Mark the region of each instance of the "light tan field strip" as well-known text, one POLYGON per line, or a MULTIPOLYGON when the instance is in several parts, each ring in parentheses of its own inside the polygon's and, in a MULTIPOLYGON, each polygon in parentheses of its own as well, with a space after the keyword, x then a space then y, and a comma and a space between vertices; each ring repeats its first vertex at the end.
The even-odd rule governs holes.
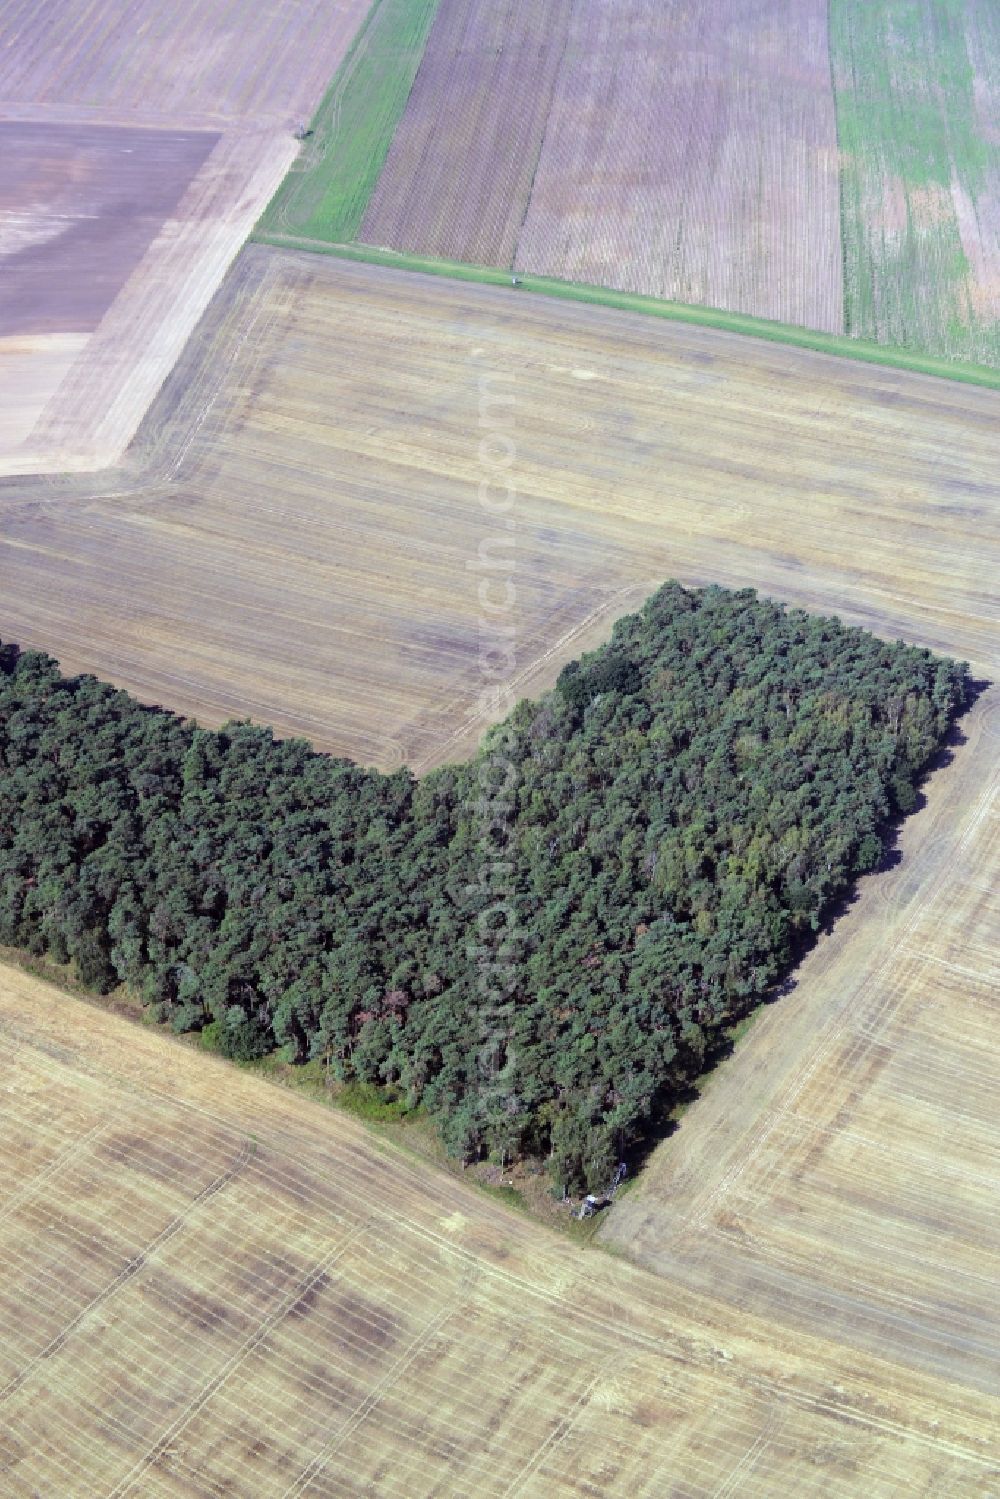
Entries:
POLYGON ((979 1394, 809 1336, 796 1335, 616 1261, 575 1250, 450 1178, 409 1161, 347 1120, 5 969, 0 972, 0 1118, 17 1122, 10 1157, 16 1181, 0 1184, 4 1388, 0 1392, 5 1493, 207 1495, 228 1484, 240 1495, 329 1494, 535 1496, 591 1495, 855 1494, 859 1472, 873 1494, 986 1495, 992 1403, 979 1394))

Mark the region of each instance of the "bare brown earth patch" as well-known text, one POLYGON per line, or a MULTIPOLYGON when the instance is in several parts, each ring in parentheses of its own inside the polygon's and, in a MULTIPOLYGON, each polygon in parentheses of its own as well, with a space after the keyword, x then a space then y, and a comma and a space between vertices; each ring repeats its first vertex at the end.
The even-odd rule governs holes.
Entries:
POLYGON ((94 329, 219 139, 216 133, 0 120, 0 337, 22 334, 88 332, 94 329))
POLYGON ((118 460, 250 229, 296 155, 294 131, 309 118, 368 9, 368 0, 314 0, 255 8, 251 22, 239 0, 185 0, 167 7, 152 2, 123 7, 106 0, 14 0, 4 8, 0 51, 0 475, 97 470, 118 460), (19 337, 3 338, 4 315, 19 337), (67 328, 78 344, 66 347, 67 328))

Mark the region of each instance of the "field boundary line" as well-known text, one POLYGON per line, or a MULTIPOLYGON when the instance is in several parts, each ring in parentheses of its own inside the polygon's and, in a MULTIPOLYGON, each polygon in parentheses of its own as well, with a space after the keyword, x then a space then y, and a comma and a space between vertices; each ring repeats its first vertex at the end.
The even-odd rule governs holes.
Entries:
POLYGON ((240 249, 139 424, 125 451, 116 463, 91 471, 69 472, 57 468, 27 475, 0 474, 0 509, 21 510, 28 506, 63 506, 67 498, 80 508, 110 501, 154 498, 171 485, 236 367, 244 369, 254 356, 253 335, 268 329, 283 310, 268 300, 278 270, 271 264, 263 264, 249 290, 237 272, 245 246, 240 249), (181 371, 188 391, 197 394, 197 405, 180 415, 170 409, 160 418, 156 410, 181 371), (222 319, 216 327, 207 321, 214 310, 222 319), (192 372, 184 368, 184 361, 192 357, 197 361, 192 372), (246 302, 252 305, 249 317, 242 316, 246 302), (216 357, 219 343, 224 357, 216 357))
MULTIPOLYGON (((580 1302, 568 1327, 560 1318, 559 1337, 572 1347, 588 1328, 601 1334, 603 1348, 624 1338, 628 1346, 654 1358, 662 1373, 674 1367, 679 1345, 693 1360, 695 1369, 708 1368, 713 1352, 713 1338, 721 1336, 713 1323, 703 1327, 692 1347, 666 1307, 658 1317, 655 1302, 635 1325, 627 1309, 624 1318, 589 1306, 587 1291, 593 1284, 584 1265, 578 1264, 578 1275, 551 1287, 495 1263, 475 1249, 439 1232, 425 1221, 392 1222, 409 1238, 431 1244, 454 1261, 466 1264, 467 1274, 476 1274, 484 1287, 492 1280, 519 1292, 527 1304, 525 1315, 531 1321, 531 1304, 566 1306, 565 1292, 574 1285, 580 1302), (654 1315, 652 1324, 646 1320, 649 1312, 654 1315)), ((823 1388, 778 1387, 756 1360, 741 1366, 749 1387, 774 1399, 780 1397, 785 1404, 911 1440, 924 1449, 944 1452, 982 1472, 985 1464, 981 1453, 967 1443, 902 1424, 888 1416, 860 1409, 855 1403, 828 1397, 823 1388)), ((266 1151, 294 1149, 299 1132, 280 1129, 262 1140, 266 1151)), ((170 1096, 171 1100, 222 1125, 225 1132, 241 1133, 212 1109, 170 1096)), ((690 1296, 700 1303, 706 1299, 705 1293, 686 1285, 682 1279, 667 1278, 666 1285, 679 1294, 683 1308, 690 1296)), ((387 1155, 409 1169, 409 1164, 398 1149, 387 1142, 387 1155)), ((649 1271, 633 1266, 624 1266, 629 1277, 636 1272, 650 1289, 649 1271)), ((721 1309, 731 1303, 711 1294, 707 1302, 721 1309)), ((392 1217, 382 1209, 371 1218, 376 1223, 392 1217)), ((689 1325, 690 1311, 684 1314, 684 1326, 689 1325)), ((888 1361, 880 1356, 879 1365, 885 1369, 888 1361)), ((155 1086, 153 1095, 164 1096, 155 1086)))
MULTIPOLYGON (((280 312, 270 299, 276 273, 273 267, 266 265, 254 287, 250 319, 243 319, 237 336, 227 339, 225 323, 213 333, 213 342, 217 339, 223 343, 224 360, 213 358, 207 348, 197 351, 201 354, 192 384, 201 381, 203 394, 196 413, 179 423, 179 440, 175 451, 140 459, 137 470, 123 487, 104 489, 97 483, 92 486, 93 492, 81 497, 94 503, 154 496, 173 482, 224 391, 227 379, 235 368, 246 374, 248 361, 260 356, 259 341, 253 338, 263 326, 270 327, 280 312)), ((234 283, 227 314, 240 312, 242 286, 234 283)), ((164 426, 151 434, 158 442, 165 437, 169 440, 172 420, 169 415, 164 426)), ((155 401, 137 432, 133 444, 140 438, 155 406, 155 401)), ((180 358, 170 373, 169 380, 180 365, 180 358)))
MULTIPOLYGON (((764 1373, 744 1365, 742 1373, 747 1386, 776 1402, 912 1441, 929 1450, 942 1452, 983 1469, 987 1462, 981 1454, 944 1436, 904 1425, 890 1417, 843 1404, 811 1390, 786 1387, 764 1373)), ((524 1297, 551 1306, 566 1306, 562 1292, 476 1256, 475 1251, 453 1243, 427 1226, 410 1220, 404 1225, 407 1232, 450 1249, 477 1264, 483 1277, 501 1281, 524 1297)), ((632 1347, 654 1357, 662 1367, 675 1361, 663 1334, 644 1329, 581 1305, 574 1310, 574 1324, 589 1326, 617 1345, 623 1338, 632 1347)), ((692 1289, 681 1276, 657 1276, 680 1295, 690 1294, 729 1310, 735 1303, 719 1294, 692 1289)), ((898 1367, 914 1373, 908 1362, 862 1349, 864 1356, 886 1366, 898 1367)), ((822 1333, 811 1335, 842 1350, 854 1349, 854 1345, 822 1333)), ((629 1260, 630 1268, 649 1274, 656 1274, 629 1260)), ((714 1330, 704 1333, 707 1354, 714 1330)), ((916 1371, 921 1378, 932 1378, 924 1371, 916 1371)), ((678 1335, 678 1345, 686 1342, 684 1335, 678 1335)), ((692 1359, 692 1349, 686 1348, 687 1358, 692 1359)), ((775 1316, 771 1311, 754 1315, 775 1316)), ((691 1367, 702 1367, 697 1360, 691 1367)))
POLYGON ((563 43, 558 62, 552 73, 544 124, 540 136, 523 212, 514 239, 509 272, 513 275, 516 271, 521 240, 531 207, 540 166, 552 120, 553 103, 569 46, 578 0, 569 0, 566 18, 566 26, 563 43))
MULTIPOLYGON (((1000 369, 948 361, 888 345, 882 346, 839 334, 822 333, 745 314, 734 313, 591 285, 519 272, 517 291, 625 311, 727 332, 895 370, 1000 390, 1000 369)), ((511 272, 501 269, 431 258, 350 243, 332 244, 293 235, 284 235, 256 227, 248 242, 280 249, 319 254, 449 279, 511 288, 511 272)))
POLYGON ((845 219, 845 208, 844 173, 841 156, 842 144, 841 114, 836 79, 836 72, 831 41, 834 0, 826 0, 826 37, 825 41, 828 65, 835 134, 835 144, 837 155, 837 199, 838 231, 841 273, 842 321, 844 337, 850 337, 848 307, 847 266, 848 258, 845 219))
MULTIPOLYGON (((276 233, 289 229, 293 215, 308 223, 321 208, 329 181, 323 178, 324 162, 333 155, 345 100, 355 87, 359 70, 371 56, 374 41, 377 59, 379 46, 390 36, 395 44, 384 49, 388 56, 406 56, 406 17, 392 16, 392 0, 372 0, 361 24, 320 101, 310 117, 308 135, 303 138, 303 146, 262 211, 258 223, 271 223, 276 233), (380 25, 388 11, 386 26, 380 25)), ((383 148, 381 161, 368 182, 365 200, 354 205, 346 217, 343 207, 337 232, 357 233, 395 139, 426 52, 426 47, 439 7, 439 0, 423 0, 427 11, 423 38, 409 87, 399 99, 399 110, 388 131, 381 133, 379 149, 383 148)), ((410 5, 419 5, 422 0, 407 0, 410 5)))
POLYGON ((262 211, 259 224, 272 214, 279 223, 287 225, 289 210, 302 188, 302 179, 322 162, 326 137, 317 136, 317 128, 333 131, 339 123, 341 94, 351 81, 359 59, 365 55, 370 41, 370 33, 385 0, 373 0, 362 22, 327 89, 310 119, 311 138, 306 150, 302 150, 262 211), (322 121, 323 112, 329 107, 329 121, 322 121))
MULTIPOLYGON (((610 609, 618 607, 625 597, 644 589, 646 585, 626 584, 616 589, 581 620, 567 631, 550 647, 537 656, 511 678, 511 688, 517 688, 536 672, 542 669, 573 640, 592 626, 610 609)), ((409 766, 414 775, 420 776, 430 767, 431 760, 443 763, 440 758, 452 744, 468 735, 481 723, 484 732, 494 724, 484 721, 484 715, 477 711, 469 717, 428 755, 409 766)), ((447 716, 452 703, 461 700, 456 697, 443 707, 440 716, 447 716)), ((656 589, 653 583, 644 597, 656 589)), ((418 721, 413 727, 419 727, 418 721)))

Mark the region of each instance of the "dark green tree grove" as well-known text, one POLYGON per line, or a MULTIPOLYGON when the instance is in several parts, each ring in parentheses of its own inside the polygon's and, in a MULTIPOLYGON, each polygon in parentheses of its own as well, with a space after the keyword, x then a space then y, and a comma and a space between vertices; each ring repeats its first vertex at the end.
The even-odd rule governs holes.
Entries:
POLYGON ((537 703, 521 702, 471 762, 423 776, 378 774, 242 723, 209 733, 88 677, 65 678, 46 656, 0 651, 0 942, 75 964, 82 982, 104 992, 123 981, 176 1030, 211 1028, 214 1041, 230 1057, 249 1060, 280 1044, 297 1062, 321 1056, 339 1078, 392 1086, 435 1116, 450 1149, 465 1155, 539 1153, 567 1186, 602 1186, 618 1157, 701 1068, 714 1038, 772 987, 857 874, 877 866, 890 819, 913 809, 917 784, 967 697, 965 666, 743 593, 665 585, 639 613, 617 622, 610 645, 565 668, 555 689, 537 703))

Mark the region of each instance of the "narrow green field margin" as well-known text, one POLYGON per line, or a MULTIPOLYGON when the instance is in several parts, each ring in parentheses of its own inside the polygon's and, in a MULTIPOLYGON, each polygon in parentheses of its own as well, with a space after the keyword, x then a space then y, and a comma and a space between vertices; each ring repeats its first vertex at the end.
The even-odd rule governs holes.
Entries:
MULTIPOLYGON (((986 242, 994 184, 1000 182, 1000 147, 986 137, 977 90, 989 101, 997 84, 986 59, 1000 55, 1000 13, 950 0, 873 0, 830 0, 830 55, 838 125, 846 335, 829 334, 721 310, 530 274, 519 277, 519 287, 529 292, 616 308, 737 333, 869 363, 1000 390, 1000 319, 994 305, 986 242)), ((510 284, 509 270, 430 258, 357 244, 357 236, 423 59, 439 0, 376 0, 320 106, 302 150, 251 236, 258 242, 494 285, 510 284)))
POLYGON ((1000 390, 1000 369, 934 357, 912 350, 895 348, 836 334, 829 334, 708 307, 673 302, 582 283, 518 274, 515 290, 510 271, 452 261, 436 260, 353 244, 329 244, 294 236, 264 232, 261 226, 254 234, 254 241, 275 247, 324 254, 339 258, 469 282, 510 287, 512 297, 525 292, 641 313, 664 319, 731 332, 858 361, 1000 390))
POLYGON ((438 0, 376 0, 317 111, 301 153, 261 217, 259 229, 265 233, 292 234, 307 240, 348 241, 355 238, 421 62, 438 0))
POLYGON ((849 334, 936 357, 1000 366, 1000 321, 990 265, 1000 174, 1000 145, 989 135, 989 110, 1000 108, 1000 12, 992 5, 969 5, 956 0, 901 0, 894 5, 863 0, 830 0, 830 45, 840 151, 846 326, 849 334))

